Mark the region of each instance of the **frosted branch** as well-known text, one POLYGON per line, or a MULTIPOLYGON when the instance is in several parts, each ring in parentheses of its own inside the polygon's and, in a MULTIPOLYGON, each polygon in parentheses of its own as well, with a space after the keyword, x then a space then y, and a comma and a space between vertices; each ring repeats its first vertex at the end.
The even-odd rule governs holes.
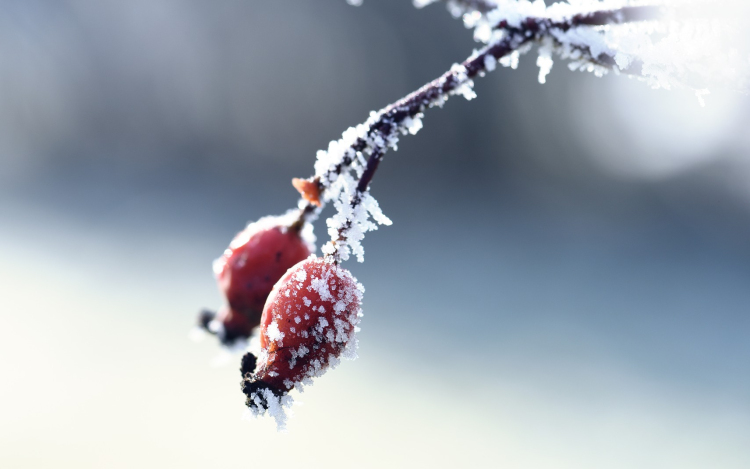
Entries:
MULTIPOLYGON (((516 15, 504 17, 495 24, 493 29, 523 35, 534 35, 534 40, 542 44, 537 62, 541 69, 539 82, 543 83, 552 65, 551 53, 556 52, 564 58, 574 59, 572 69, 586 68, 598 74, 603 74, 605 69, 632 75, 640 75, 643 64, 639 59, 618 57, 618 52, 609 47, 603 47, 601 43, 601 33, 586 27, 616 25, 658 20, 665 14, 662 6, 643 5, 641 6, 630 6, 614 9, 584 12, 568 16, 546 17, 537 17, 531 16, 520 18, 516 15)), ((505 14, 499 11, 488 18, 500 16, 505 14)))
MULTIPOLYGON (((705 86, 709 83, 727 84, 737 89, 746 89, 750 67, 747 54, 726 46, 744 29, 733 26, 731 13, 727 23, 730 27, 718 27, 698 14, 688 18, 675 16, 676 9, 654 4, 635 5, 629 0, 594 1, 545 5, 543 1, 509 0, 451 0, 446 2, 454 15, 463 17, 465 25, 475 29, 475 38, 486 45, 463 62, 409 95, 377 112, 372 112, 367 121, 344 132, 341 138, 331 142, 326 150, 318 151, 314 176, 306 181, 309 194, 300 203, 300 223, 316 218, 325 202, 333 202, 337 212, 326 221, 331 241, 323 247, 323 253, 337 262, 346 261, 352 253, 362 262, 364 253, 361 242, 366 232, 377 229, 378 224, 391 224, 369 192, 369 185, 385 153, 390 149, 396 150, 400 135, 415 134, 421 128, 424 111, 435 106, 441 107, 450 96, 459 94, 470 100, 474 97, 473 79, 495 69, 497 64, 516 68, 520 56, 538 43, 539 82, 543 83, 552 66, 554 54, 570 60, 569 68, 593 72, 600 76, 610 71, 638 76, 654 87, 684 86, 693 89, 699 97, 707 93, 705 86)), ((432 0, 415 0, 417 6, 427 5, 432 0)))
MULTIPOLYGON (((707 94, 707 87, 719 87, 747 92, 750 70, 748 43, 748 5, 740 0, 717 0, 712 2, 665 0, 650 2, 623 0, 561 2, 546 6, 543 1, 509 0, 495 0, 496 8, 487 11, 476 8, 473 1, 451 0, 447 3, 453 15, 462 17, 466 26, 475 30, 475 39, 486 44, 507 31, 532 35, 539 45, 540 82, 544 82, 553 62, 553 54, 571 60, 570 69, 589 71, 602 75, 610 71, 634 75, 656 88, 681 87, 691 89, 700 95, 707 94)), ((503 65, 516 66, 520 52, 503 65)))

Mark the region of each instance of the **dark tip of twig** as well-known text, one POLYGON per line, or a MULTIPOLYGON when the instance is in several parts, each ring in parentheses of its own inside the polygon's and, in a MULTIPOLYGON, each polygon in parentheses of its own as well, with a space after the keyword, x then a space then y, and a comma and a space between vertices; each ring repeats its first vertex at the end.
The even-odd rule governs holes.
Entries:
POLYGON ((199 313, 198 318, 198 326, 208 332, 213 334, 214 332, 209 329, 209 323, 214 320, 216 316, 216 312, 210 310, 204 309, 199 313))
POLYGON ((248 375, 252 375, 256 367, 257 361, 257 357, 249 352, 242 356, 240 370, 243 378, 248 378, 248 375))

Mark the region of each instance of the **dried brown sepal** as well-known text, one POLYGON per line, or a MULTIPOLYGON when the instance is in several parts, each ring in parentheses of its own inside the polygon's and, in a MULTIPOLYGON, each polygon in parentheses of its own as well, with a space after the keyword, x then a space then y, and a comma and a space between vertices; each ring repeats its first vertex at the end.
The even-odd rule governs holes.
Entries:
POLYGON ((320 188, 317 179, 308 179, 292 178, 292 184, 307 202, 319 207, 321 206, 320 195, 320 188))

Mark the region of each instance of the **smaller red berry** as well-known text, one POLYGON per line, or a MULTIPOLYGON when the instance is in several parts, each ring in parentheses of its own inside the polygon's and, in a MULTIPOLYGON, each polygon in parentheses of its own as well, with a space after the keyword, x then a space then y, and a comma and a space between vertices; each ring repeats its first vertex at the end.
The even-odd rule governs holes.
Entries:
MULTIPOLYGON (((356 339, 355 334, 361 315, 361 303, 364 290, 349 271, 324 258, 310 257, 291 268, 277 283, 268 298, 261 319, 260 352, 254 372, 250 373, 247 366, 243 365, 243 391, 247 396, 246 404, 257 413, 262 413, 296 386, 300 390, 303 384, 311 384, 311 378, 321 376, 328 368, 338 365, 339 357, 356 358, 356 339)), ((255 364, 248 356, 246 364, 255 364)))
MULTIPOLYGON (((314 244, 307 239, 312 235, 302 236, 299 223, 294 224, 294 216, 264 217, 237 234, 221 257, 214 262, 214 271, 220 289, 227 299, 228 307, 219 312, 216 318, 226 334, 218 334, 223 343, 230 344, 241 338, 248 338, 253 328, 259 325, 264 305, 274 285, 288 269, 309 256, 314 250, 314 244)), ((312 227, 308 225, 303 228, 307 230, 312 227)), ((200 322, 205 322, 202 315, 200 322)))

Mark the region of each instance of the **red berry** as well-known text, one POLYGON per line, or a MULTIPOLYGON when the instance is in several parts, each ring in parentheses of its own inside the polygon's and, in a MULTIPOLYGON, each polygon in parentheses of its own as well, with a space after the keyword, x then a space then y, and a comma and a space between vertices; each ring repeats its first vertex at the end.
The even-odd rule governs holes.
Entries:
POLYGON ((252 328, 259 324, 265 302, 274 285, 288 269, 309 256, 314 248, 302 238, 298 230, 291 228, 280 217, 267 217, 250 225, 236 236, 221 257, 214 262, 214 271, 221 291, 225 294, 229 305, 225 318, 234 323, 224 325, 242 331, 241 335, 248 337, 252 328))
POLYGON ((266 408, 269 391, 278 397, 284 395, 293 387, 311 383, 310 378, 322 375, 329 367, 338 364, 340 355, 351 359, 355 356, 356 344, 355 334, 361 315, 361 302, 364 289, 347 270, 322 258, 310 257, 291 268, 275 286, 266 303, 261 320, 260 353, 254 373, 247 373, 247 369, 243 367, 244 379, 243 390, 248 397, 247 404, 251 409, 266 408))

